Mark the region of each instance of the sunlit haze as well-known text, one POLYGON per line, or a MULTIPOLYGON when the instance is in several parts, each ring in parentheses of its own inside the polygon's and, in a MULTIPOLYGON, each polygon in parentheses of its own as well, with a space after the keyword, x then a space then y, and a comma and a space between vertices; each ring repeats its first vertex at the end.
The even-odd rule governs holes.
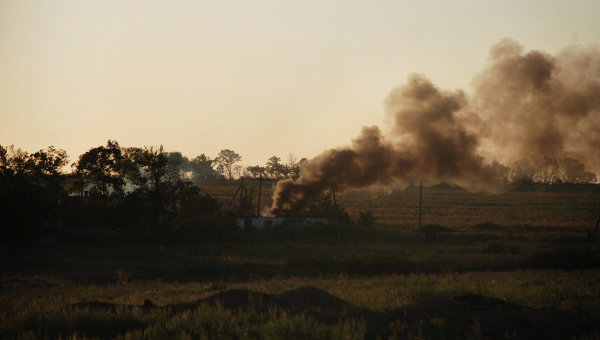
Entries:
POLYGON ((422 74, 442 89, 463 89, 469 94, 471 79, 485 67, 490 47, 507 36, 515 40, 528 49, 537 49, 553 54, 572 44, 591 45, 600 43, 600 1, 200 1, 91 1, 69 0, 40 1, 0 0, 0 145, 16 145, 30 152, 52 145, 67 150, 72 161, 92 147, 105 144, 108 139, 115 139, 123 146, 164 146, 167 151, 179 151, 190 158, 203 153, 214 158, 221 149, 233 149, 242 156, 244 165, 264 164, 269 157, 276 155, 286 160, 289 154, 310 158, 326 149, 350 144, 363 126, 380 125, 384 122, 384 101, 392 89, 406 82, 411 73, 422 74))

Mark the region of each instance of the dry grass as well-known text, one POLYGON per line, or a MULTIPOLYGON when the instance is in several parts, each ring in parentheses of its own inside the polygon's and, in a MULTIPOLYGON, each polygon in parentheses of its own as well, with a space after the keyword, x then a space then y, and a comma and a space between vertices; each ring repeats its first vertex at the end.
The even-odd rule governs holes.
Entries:
MULTIPOLYGON (((448 298, 462 294, 478 294, 535 308, 546 307, 580 317, 600 321, 600 273, 598 257, 586 253, 585 227, 597 210, 600 197, 597 192, 518 192, 487 194, 425 188, 424 193, 424 222, 437 231, 437 240, 429 243, 415 227, 417 219, 418 189, 385 192, 381 190, 347 192, 338 197, 354 217, 361 211, 372 210, 379 224, 372 228, 342 225, 342 247, 338 250, 336 226, 317 226, 301 230, 279 230, 246 232, 230 229, 217 238, 192 230, 156 230, 148 234, 129 234, 109 239, 64 241, 57 244, 24 248, 19 245, 6 245, 0 249, 0 338, 133 338, 315 338, 362 338, 377 331, 367 329, 367 321, 359 315, 346 318, 271 310, 267 312, 229 310, 216 306, 202 306, 174 317, 161 312, 145 313, 127 310, 110 313, 98 311, 71 311, 62 307, 84 301, 98 301, 123 305, 142 305, 146 299, 159 306, 187 303, 233 289, 279 294, 302 287, 314 287, 325 291, 360 309, 381 313, 431 298, 448 298)), ((434 317, 409 322, 397 318, 385 324, 398 338, 413 339, 446 337, 447 319, 434 317)), ((202 188, 206 192, 232 196, 236 185, 202 188)), ((587 334, 578 338, 599 339, 599 334, 587 334)), ((264 185, 263 194, 270 196, 269 185, 264 185)), ((475 331, 471 338, 485 338, 475 331)))

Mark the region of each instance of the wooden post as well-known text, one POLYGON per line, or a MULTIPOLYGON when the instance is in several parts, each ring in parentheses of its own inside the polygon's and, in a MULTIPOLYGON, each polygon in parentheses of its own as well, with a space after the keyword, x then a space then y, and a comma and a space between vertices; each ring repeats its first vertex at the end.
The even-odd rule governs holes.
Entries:
POLYGON ((341 242, 340 227, 338 219, 338 215, 336 198, 335 193, 335 185, 332 185, 332 195, 334 214, 334 220, 337 227, 337 236, 338 248, 341 249, 341 242))
POLYGON ((261 197, 262 179, 262 174, 260 174, 259 177, 259 187, 258 194, 257 211, 257 218, 261 217, 260 216, 260 209, 261 197))

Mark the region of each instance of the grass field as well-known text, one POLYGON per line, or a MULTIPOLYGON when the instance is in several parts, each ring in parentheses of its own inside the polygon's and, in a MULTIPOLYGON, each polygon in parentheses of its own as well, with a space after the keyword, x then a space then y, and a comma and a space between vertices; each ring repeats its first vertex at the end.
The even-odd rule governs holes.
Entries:
MULTIPOLYGON (((587 252, 586 227, 597 214, 600 197, 596 190, 555 192, 510 192, 497 195, 427 188, 423 191, 423 221, 436 237, 428 241, 416 227, 419 189, 402 190, 351 191, 339 196, 339 200, 353 217, 366 210, 373 211, 378 225, 372 228, 350 225, 340 225, 342 246, 338 247, 336 225, 321 225, 298 229, 247 231, 224 227, 218 230, 200 226, 194 230, 151 230, 144 234, 119 232, 96 233, 93 237, 67 235, 39 245, 3 244, 0 253, 0 339, 61 338, 69 339, 94 338, 151 339, 157 338, 272 339, 294 338, 315 339, 399 338, 404 339, 553 338, 600 339, 600 306, 600 258, 587 252)), ((231 196, 237 187, 204 187, 205 192, 231 196)), ((270 196, 269 184, 262 191, 270 196)))

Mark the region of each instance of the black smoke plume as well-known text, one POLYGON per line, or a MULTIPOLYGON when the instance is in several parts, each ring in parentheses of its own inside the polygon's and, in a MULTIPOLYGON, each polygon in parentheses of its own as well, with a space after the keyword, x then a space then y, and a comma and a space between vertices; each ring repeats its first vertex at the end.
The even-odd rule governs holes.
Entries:
POLYGON ((594 171, 600 169, 600 50, 596 47, 572 47, 564 50, 554 57, 539 51, 525 53, 519 43, 505 38, 491 49, 487 68, 473 79, 474 95, 470 98, 462 91, 451 92, 440 90, 424 77, 417 75, 410 76, 406 85, 393 89, 385 101, 386 113, 393 122, 391 135, 384 137, 377 126, 363 127, 361 134, 353 140, 351 146, 327 150, 312 160, 305 163, 298 179, 281 181, 277 184, 271 209, 272 215, 287 215, 303 207, 306 201, 317 197, 334 186, 339 191, 395 182, 414 183, 421 179, 452 182, 470 188, 485 188, 493 191, 499 183, 499 169, 509 169, 493 160, 509 165, 524 160, 536 168, 560 171, 561 164, 574 164, 579 169, 586 165, 594 171))

